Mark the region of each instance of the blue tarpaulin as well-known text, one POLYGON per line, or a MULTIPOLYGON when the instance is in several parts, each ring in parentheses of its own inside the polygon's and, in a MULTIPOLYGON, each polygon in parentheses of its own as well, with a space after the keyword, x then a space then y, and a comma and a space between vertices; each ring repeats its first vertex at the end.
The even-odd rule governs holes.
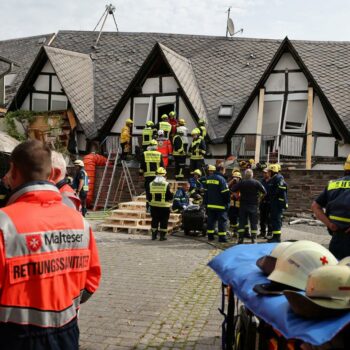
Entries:
POLYGON ((209 266, 216 272, 224 284, 229 285, 233 288, 235 294, 245 305, 250 310, 259 317, 283 334, 286 339, 299 339, 313 345, 321 345, 329 341, 341 330, 350 323, 350 312, 347 313, 340 317, 325 319, 327 320, 308 320, 300 317, 293 313, 285 296, 262 296, 255 293, 252 288, 256 284, 269 282, 256 265, 256 260, 262 256, 269 254, 276 244, 267 244, 238 245, 226 250, 209 262, 209 266))

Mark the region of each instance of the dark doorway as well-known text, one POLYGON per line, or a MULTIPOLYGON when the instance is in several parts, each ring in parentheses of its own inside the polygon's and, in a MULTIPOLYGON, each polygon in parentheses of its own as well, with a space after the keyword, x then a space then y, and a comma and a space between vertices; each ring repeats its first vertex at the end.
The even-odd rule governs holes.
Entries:
POLYGON ((165 114, 170 115, 168 114, 172 111, 175 111, 175 104, 167 104, 159 106, 158 107, 158 121, 162 121, 160 119, 163 114, 165 114))

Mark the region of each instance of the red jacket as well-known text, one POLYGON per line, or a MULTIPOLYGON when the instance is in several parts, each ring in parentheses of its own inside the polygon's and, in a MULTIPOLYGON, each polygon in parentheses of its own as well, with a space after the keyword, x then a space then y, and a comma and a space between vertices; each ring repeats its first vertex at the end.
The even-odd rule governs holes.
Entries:
POLYGON ((75 192, 71 186, 64 182, 61 186, 60 182, 56 184, 56 185, 60 192, 63 198, 63 203, 69 206, 70 207, 74 207, 77 211, 81 212, 81 201, 79 197, 75 194, 75 192))
POLYGON ((18 189, 9 199, 8 206, 0 210, 0 302, 2 311, 0 315, 0 322, 43 327, 61 327, 76 318, 80 303, 86 300, 98 288, 101 275, 101 269, 95 240, 90 226, 77 211, 64 205, 58 189, 52 184, 48 182, 32 182, 18 189))
POLYGON ((171 131, 171 135, 175 135, 178 124, 178 122, 176 118, 169 118, 168 121, 171 125, 172 127, 171 131))
POLYGON ((162 154, 162 158, 164 167, 167 167, 168 165, 168 159, 169 155, 173 153, 171 141, 168 139, 160 138, 156 141, 158 141, 158 145, 157 150, 158 151, 162 154))

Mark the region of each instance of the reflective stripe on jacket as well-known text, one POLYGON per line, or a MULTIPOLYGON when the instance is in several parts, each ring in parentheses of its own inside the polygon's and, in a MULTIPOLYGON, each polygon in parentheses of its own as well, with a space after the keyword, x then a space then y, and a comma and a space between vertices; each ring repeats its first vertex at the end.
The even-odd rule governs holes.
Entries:
POLYGON ((173 155, 176 156, 185 156, 186 154, 186 152, 184 148, 184 144, 181 136, 177 134, 177 135, 174 136, 173 141, 173 155))
POLYGON ((79 213, 63 204, 59 191, 53 184, 46 182, 32 182, 20 188, 10 197, 8 206, 0 210, 0 270, 3 276, 0 280, 0 288, 1 292, 0 301, 0 323, 14 323, 20 325, 33 325, 39 327, 61 327, 76 318, 81 299, 85 299, 97 289, 100 281, 101 271, 96 244, 90 226, 79 213))
POLYGON ((153 139, 154 129, 152 128, 147 127, 142 130, 142 146, 146 146, 150 145, 151 140, 153 139))
POLYGON ((158 182, 152 181, 150 185, 150 191, 151 199, 149 202, 150 206, 155 207, 157 207, 170 208, 172 204, 171 202, 166 200, 166 195, 168 188, 169 185, 167 181, 162 182, 158 182))
POLYGON ((162 156, 160 152, 156 151, 146 151, 142 154, 144 158, 142 164, 143 165, 142 169, 144 177, 155 176, 156 176, 156 171, 162 164, 162 156))
POLYGON ((230 200, 230 192, 227 183, 225 179, 221 173, 216 172, 207 178, 205 186, 206 188, 206 195, 205 202, 208 209, 218 210, 223 211, 229 208, 230 200))
POLYGON ((164 136, 165 138, 169 138, 172 127, 170 123, 169 122, 165 122, 163 121, 159 123, 159 130, 163 130, 164 132, 164 136))
POLYGON ((196 160, 200 160, 203 159, 206 152, 205 144, 202 138, 197 138, 197 139, 192 141, 190 148, 190 155, 191 153, 190 159, 196 160))

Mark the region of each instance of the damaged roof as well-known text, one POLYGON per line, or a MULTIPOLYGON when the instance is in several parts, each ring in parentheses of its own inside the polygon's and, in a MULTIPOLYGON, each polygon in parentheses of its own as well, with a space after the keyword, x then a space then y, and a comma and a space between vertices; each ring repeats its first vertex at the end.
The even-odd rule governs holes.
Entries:
MULTIPOLYGON (((19 65, 14 67, 10 74, 17 74, 12 84, 6 90, 6 103, 11 101, 25 77, 29 69, 32 65, 39 51, 43 45, 48 45, 53 38, 55 34, 45 34, 41 35, 0 41, 0 56, 18 64, 19 65)), ((9 65, 3 62, 0 62, 0 75, 4 73, 9 69, 9 65)))

